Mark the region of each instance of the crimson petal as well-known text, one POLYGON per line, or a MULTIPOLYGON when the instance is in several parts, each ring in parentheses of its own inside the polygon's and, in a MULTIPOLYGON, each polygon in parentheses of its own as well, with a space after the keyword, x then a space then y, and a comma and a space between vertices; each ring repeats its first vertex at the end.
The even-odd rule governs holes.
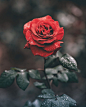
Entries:
POLYGON ((52 16, 47 15, 49 16, 47 16, 40 18, 33 19, 31 22, 31 30, 35 35, 39 35, 36 33, 36 28, 37 28, 39 24, 43 23, 47 23, 47 24, 51 25, 52 28, 55 29, 55 25, 54 20, 50 17, 52 16))
POLYGON ((26 39, 29 43, 31 45, 36 45, 40 47, 44 47, 45 46, 38 43, 35 41, 34 40, 32 37, 33 34, 32 34, 30 30, 29 29, 26 33, 26 39))
POLYGON ((31 21, 30 21, 25 24, 24 25, 24 29, 23 32, 25 36, 26 32, 26 31, 30 29, 30 27, 31 21))
POLYGON ((55 55, 57 51, 61 48, 61 46, 53 52, 53 55, 55 55))
POLYGON ((33 34, 32 36, 34 40, 39 41, 45 40, 44 41, 47 39, 41 38, 33 34))
POLYGON ((59 30, 59 31, 57 35, 57 40, 62 40, 64 34, 64 30, 62 26, 59 30))
POLYGON ((45 50, 49 52, 54 51, 60 47, 61 47, 60 44, 60 43, 64 43, 62 41, 58 41, 58 42, 53 43, 45 46, 44 49, 45 50))
POLYGON ((41 20, 50 19, 54 21, 51 16, 47 15, 47 16, 39 18, 37 19, 41 20))
POLYGON ((27 42, 25 45, 24 50, 26 48, 30 48, 30 44, 27 42))
POLYGON ((48 52, 44 50, 42 49, 44 48, 40 48, 36 46, 30 45, 30 48, 32 52, 34 55, 38 55, 44 57, 46 57, 53 54, 53 52, 48 52))

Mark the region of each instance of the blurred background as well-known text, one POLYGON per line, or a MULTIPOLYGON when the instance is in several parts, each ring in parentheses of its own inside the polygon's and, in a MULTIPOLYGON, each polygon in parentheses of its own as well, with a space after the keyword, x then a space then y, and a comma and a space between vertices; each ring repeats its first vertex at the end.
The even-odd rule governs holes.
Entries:
MULTIPOLYGON (((41 68, 42 70, 44 65, 43 58, 38 56, 34 56, 31 51, 31 50, 23 48, 26 42, 25 38, 23 34, 23 25, 34 18, 37 18, 42 17, 46 15, 51 15, 54 20, 58 20, 60 24, 60 26, 64 26, 65 34, 63 39, 64 43, 60 51, 63 53, 68 53, 75 58, 78 64, 78 67, 81 71, 81 73, 77 74, 79 79, 79 83, 64 84, 60 83, 58 88, 54 87, 55 92, 58 94, 64 93, 68 95, 77 101, 77 107, 86 107, 86 0, 0 0, 0 75, 4 70, 8 70, 12 67, 24 68, 31 69, 36 69, 41 68)), ((33 84, 32 84, 34 80, 31 81, 29 87, 25 90, 27 91, 23 91, 16 85, 16 81, 11 87, 9 87, 5 89, 0 89, 0 107, 22 107, 27 100, 29 100, 34 101, 37 96, 41 91, 33 86, 33 84)))

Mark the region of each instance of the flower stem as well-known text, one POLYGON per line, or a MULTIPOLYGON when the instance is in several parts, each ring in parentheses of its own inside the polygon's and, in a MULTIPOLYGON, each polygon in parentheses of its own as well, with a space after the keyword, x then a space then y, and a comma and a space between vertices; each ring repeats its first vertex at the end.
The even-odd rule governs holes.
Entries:
MULTIPOLYGON (((52 80, 51 83, 49 81, 45 71, 45 65, 44 68, 44 75, 45 75, 48 86, 49 89, 51 89, 51 88, 52 80)), ((46 59, 44 57, 44 65, 46 63, 46 59)), ((57 95, 55 93, 55 100, 57 100, 57 95)))
MULTIPOLYGON (((45 75, 48 86, 49 89, 51 89, 51 86, 50 86, 48 78, 45 71, 45 65, 44 68, 44 75, 45 75)), ((44 65, 46 63, 46 59, 44 57, 44 65)))

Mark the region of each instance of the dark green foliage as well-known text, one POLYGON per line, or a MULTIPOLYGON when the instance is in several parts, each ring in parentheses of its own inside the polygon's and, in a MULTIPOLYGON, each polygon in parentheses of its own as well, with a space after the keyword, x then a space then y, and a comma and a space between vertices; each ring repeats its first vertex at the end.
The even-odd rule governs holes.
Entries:
POLYGON ((56 95, 57 99, 56 98, 50 99, 45 99, 41 105, 41 107, 71 107, 71 106, 75 107, 76 105, 76 101, 71 98, 68 96, 64 94, 61 96, 57 96, 56 95))
POLYGON ((11 68, 11 70, 13 70, 17 72, 22 72, 26 71, 26 69, 22 69, 14 67, 15 68, 11 68))
POLYGON ((16 78, 17 85, 23 90, 25 90, 29 84, 28 76, 29 78, 28 73, 26 70, 26 69, 15 68, 11 68, 11 70, 6 70, 1 74, 0 79, 0 88, 5 88, 11 86, 15 79, 16 78))
POLYGON ((23 107, 32 107, 32 105, 31 101, 27 101, 23 107))
MULTIPOLYGON (((65 101, 69 102, 69 107, 72 106, 76 106, 76 101, 67 95, 66 94, 62 94, 64 95, 60 96, 60 98, 65 101)), ((57 96, 57 100, 59 97, 59 96, 57 96)))
MULTIPOLYGON (((60 65, 54 68, 46 68, 45 71, 47 75, 48 79, 53 80, 53 84, 56 86, 58 86, 58 81, 63 82, 72 82, 70 83, 74 82, 72 83, 77 82, 78 82, 78 79, 75 73, 76 72, 72 72, 65 68, 64 70, 63 66, 60 65)), ((43 79, 46 79, 44 76, 43 79)))
POLYGON ((54 93, 51 89, 46 89, 42 90, 42 95, 39 95, 38 97, 46 99, 42 102, 41 107, 71 107, 71 106, 75 107, 76 105, 76 101, 71 98, 65 94, 64 94, 60 96, 57 95, 56 97, 54 93))
POLYGON ((53 84, 56 86, 58 86, 58 78, 54 77, 53 80, 53 84))
POLYGON ((66 73, 68 77, 68 82, 72 82, 77 83, 78 81, 78 79, 75 73, 76 72, 68 72, 66 73))
POLYGON ((41 103, 41 100, 40 102, 37 98, 34 102, 28 101, 27 101, 23 107, 40 107, 41 103))
POLYGON ((68 69, 77 71, 78 69, 77 68, 77 64, 74 58, 72 57, 68 54, 64 54, 60 59, 60 63, 61 63, 63 67, 68 68, 68 69))
MULTIPOLYGON (((57 57, 56 55, 52 55, 48 57, 47 58, 45 62, 46 62, 44 66, 45 66, 45 72, 47 76, 48 79, 53 81, 52 82, 55 86, 59 86, 58 85, 59 80, 61 82, 78 82, 78 80, 76 75, 73 71, 72 73, 71 70, 77 70, 77 64, 74 58, 67 54, 64 54, 61 58, 57 57), (53 64, 53 67, 56 67, 54 68, 50 68, 48 67, 52 67, 53 64), (59 58, 60 60, 60 61, 59 63, 59 58), (64 68, 65 66, 65 70, 64 68), (59 65, 60 64, 62 65, 59 65)), ((34 79, 41 79, 41 78, 40 74, 38 70, 28 70, 28 71, 27 73, 26 69, 15 68, 11 68, 11 70, 7 70, 2 73, 0 77, 0 87, 3 88, 7 87, 11 85, 12 85, 13 82, 16 76, 16 81, 18 86, 23 90, 24 90, 28 87, 29 83, 29 77, 33 78, 34 79)), ((50 92, 49 89, 48 90, 49 92, 45 92, 45 94, 41 95, 39 95, 39 97, 44 98, 53 98, 56 96, 50 92)), ((36 82, 33 84, 38 88, 47 88, 44 83, 36 82)), ((43 79, 46 79, 44 76, 43 79)))
POLYGON ((40 75, 38 70, 30 70, 28 71, 31 78, 37 79, 41 79, 40 75))
POLYGON ((0 88, 5 88, 10 86, 11 84, 12 86, 12 82, 13 83, 15 78, 17 75, 17 73, 13 70, 6 70, 1 74, 0 79, 0 88))
MULTIPOLYGON (((55 77, 52 75, 47 75, 48 80, 49 79, 53 79, 55 77)), ((46 77, 43 77, 43 79, 46 79, 46 77)))
POLYGON ((58 77, 57 77, 59 81, 63 82, 67 82, 68 81, 68 77, 67 74, 63 73, 58 73, 58 77))
POLYGON ((46 99, 41 105, 40 107, 69 107, 69 103, 61 100, 50 99, 46 99))
POLYGON ((34 85, 38 88, 47 88, 44 83, 36 82, 34 82, 34 85))
POLYGON ((48 75, 53 74, 57 74, 57 70, 53 68, 49 68, 45 69, 46 74, 48 75))
POLYGON ((24 90, 28 87, 29 83, 28 74, 27 72, 23 72, 19 73, 16 79, 17 84, 19 87, 20 88, 23 90, 24 90))
POLYGON ((42 95, 37 96, 40 98, 46 98, 44 99, 48 98, 47 99, 55 98, 55 96, 54 92, 50 89, 46 89, 42 90, 42 95))
MULTIPOLYGON (((27 73, 26 69, 15 68, 11 68, 11 70, 6 70, 1 74, 0 79, 0 88, 5 88, 10 86, 10 84, 11 86, 14 81, 16 77, 17 86, 18 84, 19 88, 22 88, 20 89, 24 90, 28 87, 29 83, 29 76, 32 78, 37 79, 41 79, 40 75, 38 70, 29 70, 27 73)), ((45 88, 47 87, 43 84, 45 83, 40 83, 39 85, 36 81, 35 85, 36 87, 41 88, 45 88)))
POLYGON ((32 103, 32 107, 40 107, 41 103, 41 101, 37 99, 32 103))
POLYGON ((58 57, 54 55, 50 55, 52 56, 48 56, 48 57, 44 66, 46 67, 44 68, 48 68, 57 66, 59 63, 58 57))
POLYGON ((43 89, 42 92, 44 94, 49 93, 54 94, 54 92, 50 89, 43 89))

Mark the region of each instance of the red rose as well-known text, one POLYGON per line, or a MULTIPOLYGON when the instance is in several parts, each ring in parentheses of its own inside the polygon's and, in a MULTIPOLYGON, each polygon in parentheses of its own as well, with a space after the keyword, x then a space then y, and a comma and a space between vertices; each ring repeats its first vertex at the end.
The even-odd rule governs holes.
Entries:
POLYGON ((47 15, 47 16, 40 18, 33 19, 33 20, 28 22, 24 25, 24 29, 23 32, 27 41, 27 42, 24 48, 30 48, 33 54, 35 55, 39 55, 43 57, 46 57, 50 55, 55 54, 56 51, 60 49, 61 45, 60 47, 60 43, 64 43, 63 42, 58 40, 62 40, 64 33, 63 27, 60 27, 58 21, 54 21, 51 16, 47 15))

